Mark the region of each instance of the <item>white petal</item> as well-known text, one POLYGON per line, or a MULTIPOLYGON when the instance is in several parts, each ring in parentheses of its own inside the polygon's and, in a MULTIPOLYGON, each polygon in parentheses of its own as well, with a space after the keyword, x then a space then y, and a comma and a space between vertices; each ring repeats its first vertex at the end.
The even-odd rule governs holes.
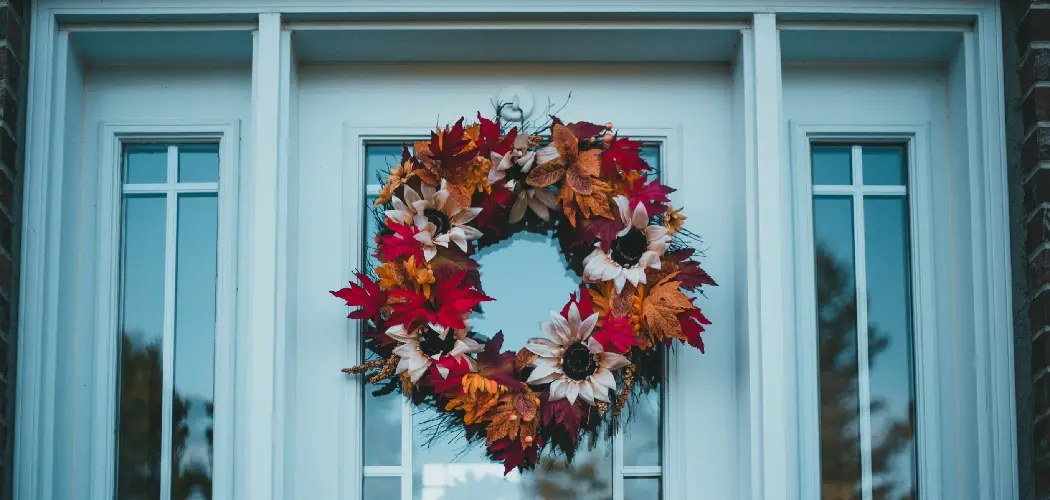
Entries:
POLYGON ((602 281, 608 281, 622 275, 624 270, 620 265, 616 263, 606 256, 604 258, 605 262, 605 266, 602 277, 602 281))
POLYGON ((657 225, 650 225, 645 227, 645 231, 647 239, 650 243, 661 240, 668 235, 668 229, 665 227, 657 225))
POLYGON ((550 339, 559 346, 564 346, 568 344, 568 333, 557 329, 552 322, 545 321, 540 323, 540 328, 547 336, 550 339))
POLYGON ((603 348, 600 342, 598 342, 595 338, 591 337, 586 340, 586 346, 591 354, 599 354, 603 352, 603 348))
POLYGON ((431 261, 437 254, 437 250, 435 246, 425 246, 423 250, 424 250, 424 257, 427 262, 431 261))
POLYGON ((645 229, 648 224, 649 217, 643 203, 638 203, 633 213, 631 221, 634 227, 640 229, 645 229))
POLYGON ((557 204, 557 200, 556 195, 552 192, 546 189, 533 189, 534 197, 535 198, 545 205, 550 208, 554 208, 557 204))
POLYGON ((610 370, 615 370, 621 368, 630 364, 629 360, 624 356, 618 353, 610 352, 604 352, 601 356, 600 364, 601 366, 610 370))
MULTIPOLYGON (((566 320, 566 319, 559 314, 553 311, 550 312, 551 320, 551 328, 561 334, 562 338, 570 339, 572 333, 566 320)), ((565 345, 563 342, 561 345, 565 345)))
POLYGON ((415 202, 420 201, 420 195, 414 189, 407 185, 404 185, 404 193, 405 203, 409 206, 414 206, 415 202))
POLYGON ((479 229, 469 226, 460 226, 467 240, 471 240, 470 241, 479 239, 484 235, 479 229))
POLYGON ((429 201, 433 199, 434 195, 437 191, 436 187, 426 183, 422 183, 422 199, 429 201))
POLYGON ((641 282, 645 283, 644 282, 645 273, 643 269, 639 267, 635 267, 628 269, 624 269, 623 274, 629 282, 636 286, 641 282))
POLYGON ((626 224, 628 224, 631 219, 630 215, 629 200, 625 196, 621 195, 614 196, 614 201, 617 206, 620 217, 620 221, 626 224))
POLYGON ((596 389, 606 389, 599 392, 607 392, 604 390, 616 390, 616 385, 615 378, 612 373, 612 372, 604 368, 599 368, 590 378, 591 382, 596 384, 596 389))
POLYGON ((450 194, 447 190, 443 189, 434 194, 434 204, 436 209, 444 211, 446 214, 455 211, 449 209, 452 207, 446 206, 449 204, 450 194))
POLYGON ((607 388, 601 384, 597 383, 592 375, 588 380, 591 386, 593 391, 594 399, 599 401, 610 402, 608 395, 609 388, 607 388))
POLYGON ((573 381, 571 382, 566 382, 567 387, 566 396, 570 404, 574 404, 580 391, 580 387, 578 382, 573 381))
POLYGON ((555 144, 553 143, 539 149, 535 153, 535 159, 538 164, 543 164, 559 160, 560 156, 555 144))
POLYGON ((540 217, 543 221, 549 221, 549 214, 548 207, 539 200, 535 198, 529 198, 527 202, 529 208, 540 217))
POLYGON ((577 306, 575 302, 570 304, 568 312, 567 321, 571 332, 573 332, 578 334, 580 330, 581 320, 580 314, 577 306))
POLYGON ((661 262, 659 254, 655 252, 651 251, 646 251, 640 258, 638 262, 638 267, 648 267, 653 268, 659 270, 661 267, 661 262))
POLYGON ((426 373, 428 366, 424 366, 414 369, 409 369, 408 372, 413 383, 418 382, 419 379, 426 373))
POLYGON ((587 337, 591 335, 596 325, 596 323, 599 317, 598 313, 594 313, 586 319, 584 319, 580 326, 580 331, 581 335, 587 337))
POLYGON ((568 383, 564 377, 554 380, 551 384, 549 390, 550 391, 549 400, 565 399, 566 395, 568 383))
POLYGON ((562 355, 562 349, 545 343, 537 342, 544 339, 530 339, 530 343, 526 344, 526 349, 535 354, 544 358, 556 358, 562 355))
POLYGON ((422 231, 427 230, 431 233, 435 232, 436 228, 423 214, 417 214, 413 217, 412 222, 413 224, 422 231), (431 229, 427 227, 428 223, 433 228, 431 229))
POLYGON ((528 205, 527 200, 523 193, 519 195, 511 209, 510 214, 509 223, 514 224, 522 220, 525 214, 528 205))
POLYGON ((413 341, 415 340, 415 336, 408 333, 403 325, 398 324, 392 326, 387 329, 385 333, 392 338, 398 341, 403 343, 413 341))
POLYGON ((452 225, 460 225, 468 223, 475 218, 483 210, 480 207, 464 208, 451 219, 452 225))
POLYGON ((434 244, 439 245, 443 247, 448 248, 449 242, 450 240, 449 233, 445 233, 434 238, 433 241, 434 244))
POLYGON ((536 366, 536 367, 530 375, 526 382, 532 384, 536 383, 538 379, 544 378, 561 371, 559 369, 551 364, 541 364, 536 366))
POLYGON ((446 367, 439 364, 435 365, 442 378, 447 378, 450 371, 447 367, 446 367))
POLYGON ((432 238, 432 233, 428 231, 422 231, 414 235, 414 239, 419 242, 426 246, 433 246, 434 242, 432 238))
POLYGON ((521 168, 522 173, 527 173, 531 169, 535 163, 536 157, 535 152, 529 151, 521 156, 516 162, 521 168))
POLYGON ((454 227, 445 235, 439 236, 439 238, 443 237, 447 237, 447 241, 455 242, 465 253, 467 250, 467 238, 462 228, 458 227, 454 227))
POLYGON ((580 388, 579 396, 586 402, 591 405, 595 405, 594 396, 594 389, 592 384, 589 380, 585 380, 579 384, 580 388))
POLYGON ((480 352, 483 350, 473 339, 465 338, 456 341, 453 348, 449 353, 449 355, 456 356, 460 356, 474 352, 480 352))
POLYGON ((618 293, 622 292, 626 279, 623 273, 621 273, 615 276, 614 282, 615 288, 618 293))
MULTIPOLYGON (((601 257, 597 257, 592 254, 586 258, 591 260, 585 263, 583 274, 584 279, 592 281, 600 280, 605 270, 605 261, 601 257)), ((595 250, 595 252, 599 252, 601 250, 595 250)))

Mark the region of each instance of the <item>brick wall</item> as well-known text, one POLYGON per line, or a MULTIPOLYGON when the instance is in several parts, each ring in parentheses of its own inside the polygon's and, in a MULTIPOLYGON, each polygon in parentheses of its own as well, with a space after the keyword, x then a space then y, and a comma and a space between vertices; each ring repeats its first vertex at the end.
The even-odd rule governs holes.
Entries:
POLYGON ((18 267, 22 177, 21 173, 24 114, 22 110, 26 92, 24 63, 27 53, 27 29, 23 28, 29 2, 25 0, 0 0, 0 498, 8 500, 12 496, 14 416, 14 382, 17 348, 16 304, 18 285, 18 267))
POLYGON ((1020 220, 1020 236, 1014 243, 1019 247, 1015 253, 1023 263, 1024 293, 1016 294, 1019 318, 1027 318, 1027 325, 1019 325, 1018 352, 1019 467, 1021 499, 1050 500, 1050 0, 1002 0, 1004 24, 1004 60, 1006 64, 1007 103, 1009 140, 1014 143, 1011 165, 1018 189, 1014 220, 1020 220))

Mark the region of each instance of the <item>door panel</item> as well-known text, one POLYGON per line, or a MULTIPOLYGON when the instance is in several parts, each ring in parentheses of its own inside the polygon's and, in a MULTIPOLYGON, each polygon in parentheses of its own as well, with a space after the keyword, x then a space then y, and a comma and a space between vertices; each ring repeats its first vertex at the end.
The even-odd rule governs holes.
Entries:
MULTIPOLYGON (((363 411, 361 402, 352 400, 352 384, 360 383, 341 374, 338 369, 353 364, 345 308, 326 293, 341 286, 361 264, 370 235, 366 230, 366 183, 376 182, 366 171, 365 142, 426 133, 434 124, 453 122, 461 116, 494 115, 492 100, 505 86, 519 85, 535 93, 534 119, 541 119, 548 99, 563 120, 611 121, 623 133, 659 143, 665 182, 678 189, 675 206, 685 203, 690 229, 704 237, 704 265, 721 284, 699 302, 714 323, 705 339, 708 354, 682 349, 673 363, 667 397, 674 402, 663 435, 665 481, 674 481, 685 492, 702 490, 712 498, 737 498, 747 462, 745 353, 738 350, 736 305, 738 291, 733 271, 746 249, 733 228, 743 224, 743 212, 727 210, 745 196, 731 174, 731 74, 728 65, 444 64, 436 65, 354 65, 306 65, 299 69, 299 151, 297 263, 295 363, 290 386, 295 407, 289 422, 289 445, 285 463, 296 498, 356 498, 362 483, 361 466, 381 465, 361 459, 361 432, 352 428, 363 411)), ((496 300, 525 302, 522 307, 535 312, 565 303, 578 278, 572 277, 530 299, 524 294, 494 293, 496 300)), ((645 498, 660 488, 658 479, 630 478, 615 486, 628 498, 645 498)), ((486 286, 498 288, 501 272, 507 280, 512 269, 498 252, 487 252, 486 286)), ((394 487, 392 480, 371 475, 365 486, 370 498, 394 487)), ((513 335, 507 348, 519 348, 527 329, 513 335)), ((507 252, 522 251, 516 247, 545 243, 515 240, 507 252)))

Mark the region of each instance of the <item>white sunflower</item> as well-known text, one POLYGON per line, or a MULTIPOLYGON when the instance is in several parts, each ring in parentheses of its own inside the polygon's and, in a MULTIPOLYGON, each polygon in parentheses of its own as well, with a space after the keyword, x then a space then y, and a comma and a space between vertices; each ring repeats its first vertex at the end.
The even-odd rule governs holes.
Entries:
POLYGON ((649 225, 649 216, 643 204, 639 203, 632 212, 629 207, 629 200, 621 195, 614 198, 619 210, 618 215, 624 227, 617 235, 611 245, 608 253, 602 250, 600 242, 596 243, 596 249, 584 259, 584 279, 588 281, 613 281, 617 292, 621 292, 626 282, 636 285, 646 283, 645 268, 660 269, 662 256, 666 253, 672 239, 666 227, 658 225, 649 225))
MULTIPOLYGON (((511 208, 509 222, 513 224, 520 222, 524 217, 527 210, 531 210, 544 221, 548 221, 550 216, 550 211, 556 207, 557 201, 556 194, 545 188, 525 187, 517 192, 515 201, 511 208)), ((508 188, 513 192, 519 187, 517 181, 509 181, 507 184, 508 188)))
POLYGON ((422 184, 422 197, 408 186, 405 187, 405 198, 403 202, 395 197, 391 201, 394 206, 394 210, 387 210, 386 215, 395 221, 414 224, 420 231, 414 238, 422 244, 426 260, 430 262, 437 253, 437 246, 448 247, 450 242, 457 244, 463 251, 467 250, 467 242, 480 238, 483 234, 479 229, 466 225, 481 212, 482 208, 462 207, 452 199, 447 189, 438 189, 428 184, 422 184))
POLYGON ((616 382, 612 372, 629 364, 628 359, 619 353, 605 352, 601 343, 591 337, 599 316, 596 312, 585 319, 581 319, 577 304, 571 303, 567 318, 551 311, 551 321, 542 323, 541 327, 549 338, 532 338, 525 347, 538 356, 531 364, 535 368, 527 380, 529 384, 538 385, 550 383, 550 400, 567 399, 573 405, 578 397, 592 405, 597 401, 610 402, 608 392, 616 390, 616 382))
MULTIPOLYGON (((395 370, 398 375, 407 371, 412 382, 417 382, 433 362, 443 356, 450 356, 461 362, 466 359, 472 371, 476 369, 475 360, 468 355, 484 351, 482 347, 473 339, 467 336, 467 329, 452 329, 434 324, 425 325, 409 333, 403 325, 398 324, 387 329, 386 334, 402 344, 392 351, 401 358, 395 370)), ((440 364, 436 367, 443 377, 448 377, 449 370, 440 364)))

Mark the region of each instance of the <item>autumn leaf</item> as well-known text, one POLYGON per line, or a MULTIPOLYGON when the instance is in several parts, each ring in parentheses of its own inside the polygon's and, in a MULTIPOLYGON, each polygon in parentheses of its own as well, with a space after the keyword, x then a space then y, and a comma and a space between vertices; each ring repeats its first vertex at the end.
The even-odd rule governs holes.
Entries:
POLYGON ((387 320, 387 324, 400 324, 409 329, 413 323, 422 320, 428 320, 433 316, 428 309, 427 297, 422 293, 411 290, 394 290, 390 295, 392 300, 391 307, 391 312, 387 320))
POLYGON ((578 194, 587 195, 593 192, 591 177, 581 173, 578 169, 567 169, 565 174, 566 182, 569 187, 578 194))
POLYGON ((541 418, 544 426, 560 425, 564 428, 574 444, 578 441, 580 428, 586 412, 581 406, 581 401, 577 401, 574 405, 564 398, 555 400, 549 400, 549 394, 545 392, 541 397, 541 418))
POLYGON ((626 172, 635 171, 648 171, 652 168, 642 160, 640 155, 642 143, 624 138, 614 138, 610 146, 602 155, 602 167, 605 175, 611 177, 618 176, 620 171, 626 172))
POLYGON ((498 121, 494 122, 482 117, 479 111, 477 115, 479 122, 479 135, 478 152, 479 156, 487 157, 493 152, 501 155, 505 155, 512 149, 518 134, 517 126, 513 128, 503 137, 500 136, 501 128, 498 121))
POLYGON ((515 353, 511 351, 502 351, 502 345, 505 338, 501 330, 491 339, 485 343, 484 350, 476 356, 479 363, 478 373, 482 376, 508 388, 517 390, 524 388, 524 384, 515 375, 515 353))
POLYGON ((589 222, 584 229, 584 242, 587 243, 599 242, 603 251, 609 252, 612 244, 616 239, 618 232, 623 229, 623 223, 615 220, 602 217, 598 217, 589 220, 589 222))
POLYGON ((684 342, 688 340, 684 334, 682 325, 677 315, 693 308, 690 299, 682 293, 679 282, 672 279, 677 275, 673 274, 666 277, 650 289, 647 296, 642 300, 642 316, 648 328, 649 332, 655 340, 677 339, 684 342))
POLYGON ((385 306, 389 296, 387 292, 381 290, 378 284, 362 273, 357 273, 356 276, 361 284, 350 283, 349 287, 329 292, 334 296, 344 300, 347 306, 360 308, 350 313, 348 317, 352 319, 359 319, 363 320, 375 318, 378 314, 381 308, 385 306))
POLYGON ((678 261, 676 268, 678 275, 676 279, 680 282, 683 289, 693 291, 702 286, 717 286, 716 282, 705 270, 701 268, 699 262, 688 260, 696 251, 690 248, 686 248, 667 254, 668 260, 678 261))
POLYGON ((583 121, 565 124, 555 116, 551 116, 552 121, 552 125, 563 125, 573 133, 575 137, 584 138, 588 138, 599 135, 598 134, 606 130, 606 126, 583 121))
POLYGON ((432 314, 430 321, 451 328, 466 328, 462 315, 468 313, 481 302, 494 300, 476 289, 471 285, 462 283, 468 273, 460 272, 437 284, 433 293, 436 312, 432 314))
POLYGON ((615 317, 610 310, 606 315, 602 322, 602 326, 594 332, 593 338, 602 344, 603 348, 607 351, 622 353, 627 352, 632 346, 646 344, 634 334, 630 319, 627 317, 615 317))
POLYGON ((559 181, 564 174, 566 170, 563 166, 556 164, 547 164, 537 166, 530 170, 526 178, 526 183, 534 187, 544 187, 549 186, 559 181))
POLYGON ((506 475, 516 468, 523 471, 534 468, 537 458, 537 450, 541 445, 540 441, 536 440, 533 444, 525 446, 516 441, 505 439, 490 444, 488 448, 488 452, 491 458, 503 462, 506 475))
POLYGON ((508 393, 501 397, 498 406, 489 413, 486 434, 487 442, 491 443, 505 438, 514 439, 530 437, 534 439, 538 430, 540 401, 538 396, 526 388, 524 391, 508 393))
POLYGON ((449 356, 442 356, 433 362, 429 369, 431 375, 429 379, 433 388, 436 393, 452 397, 463 392, 463 377, 471 372, 471 368, 469 363, 466 359, 449 356), (440 365, 448 370, 448 376, 442 376, 437 365, 440 365))
POLYGON ((683 329, 683 334, 687 343, 699 349, 701 353, 705 352, 703 340, 700 334, 705 331, 704 325, 712 324, 702 313, 699 308, 695 308, 688 311, 682 312, 677 315, 683 329))
POLYGON ((658 179, 646 184, 646 178, 643 176, 635 179, 626 186, 625 194, 629 200, 629 206, 632 211, 640 202, 646 209, 647 213, 651 216, 665 212, 667 209, 666 203, 670 202, 668 195, 674 192, 674 189, 661 184, 658 179))
POLYGON ((405 259, 415 256, 417 261, 424 261, 422 246, 414 237, 419 231, 415 226, 393 222, 387 218, 387 227, 393 234, 379 236, 379 243, 376 250, 376 254, 380 260, 387 262, 400 259, 405 259))
POLYGON ((432 161, 436 162, 442 177, 455 185, 467 179, 469 163, 478 156, 478 149, 469 147, 471 142, 470 138, 466 136, 463 124, 464 119, 460 118, 451 128, 447 127, 443 130, 432 132, 427 154, 432 161))
POLYGON ((570 299, 560 312, 563 317, 568 317, 570 306, 576 303, 580 317, 584 319, 588 318, 594 311, 592 299, 586 285, 581 284, 578 292, 574 292, 570 294, 570 299))
POLYGON ((505 187, 505 181, 501 181, 491 186, 491 193, 474 196, 475 203, 468 206, 481 207, 481 211, 473 221, 475 226, 487 235, 492 234, 499 238, 506 229, 505 214, 514 201, 513 193, 505 187))

